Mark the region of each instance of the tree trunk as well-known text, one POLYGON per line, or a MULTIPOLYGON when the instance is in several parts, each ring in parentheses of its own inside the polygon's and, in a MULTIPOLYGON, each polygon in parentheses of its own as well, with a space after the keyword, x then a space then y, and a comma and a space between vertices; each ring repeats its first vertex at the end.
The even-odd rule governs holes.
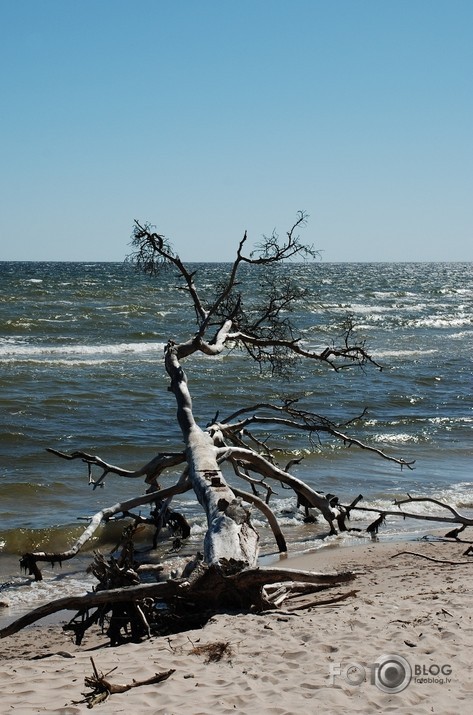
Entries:
POLYGON ((224 479, 217 461, 217 450, 210 435, 206 434, 196 423, 192 411, 192 403, 185 374, 179 363, 177 346, 169 342, 166 352, 166 369, 171 379, 171 390, 175 395, 177 403, 177 417, 184 438, 190 479, 198 500, 206 512, 208 528, 204 541, 204 561, 210 565, 218 565, 222 559, 239 561, 251 567, 257 565, 259 537, 250 520, 250 511, 244 508, 224 479))

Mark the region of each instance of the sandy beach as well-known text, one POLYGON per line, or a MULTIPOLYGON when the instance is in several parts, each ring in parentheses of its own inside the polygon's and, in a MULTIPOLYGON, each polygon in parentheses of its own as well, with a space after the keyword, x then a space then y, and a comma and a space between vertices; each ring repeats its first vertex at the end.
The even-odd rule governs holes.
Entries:
POLYGON ((337 604, 314 606, 295 611, 283 608, 262 614, 218 614, 202 629, 111 648, 100 632, 89 635, 80 648, 74 645, 58 624, 33 626, 0 641, 0 681, 3 713, 41 713, 70 715, 88 712, 83 699, 85 677, 92 675, 92 657, 97 668, 115 684, 128 684, 171 669, 175 671, 163 682, 133 688, 94 706, 95 711, 104 715, 121 713, 183 715, 239 713, 283 715, 312 712, 449 714, 470 712, 473 687, 470 648, 473 642, 473 625, 470 605, 473 582, 473 558, 463 555, 465 544, 425 541, 394 543, 371 542, 360 546, 326 549, 285 560, 279 565, 322 572, 356 570, 356 581, 334 590, 310 597, 313 602, 355 589, 357 594, 337 604), (408 554, 396 555, 408 551, 441 560, 467 562, 464 566, 440 563, 408 554))

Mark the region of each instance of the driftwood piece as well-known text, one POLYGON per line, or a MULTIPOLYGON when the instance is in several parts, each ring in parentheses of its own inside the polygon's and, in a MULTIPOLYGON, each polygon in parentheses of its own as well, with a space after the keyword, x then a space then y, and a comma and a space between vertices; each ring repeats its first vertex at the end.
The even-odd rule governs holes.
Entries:
MULTIPOLYGON (((191 487, 207 516, 207 529, 203 545, 204 563, 198 564, 188 578, 159 584, 143 584, 103 590, 74 599, 62 599, 37 609, 0 632, 4 636, 48 614, 66 608, 88 613, 88 608, 103 608, 102 615, 111 608, 129 615, 133 610, 146 633, 152 626, 150 615, 161 618, 160 608, 147 608, 145 601, 155 599, 169 605, 177 619, 189 612, 201 613, 222 608, 263 609, 271 606, 263 592, 264 585, 294 580, 317 584, 319 588, 345 583, 353 578, 353 574, 317 574, 270 569, 256 569, 259 537, 251 522, 250 511, 242 502, 252 502, 266 514, 281 551, 286 549, 284 538, 271 511, 250 495, 233 488, 225 481, 220 464, 229 460, 243 474, 253 473, 288 486, 311 507, 319 509, 335 534, 337 523, 340 530, 350 507, 341 508, 336 497, 315 490, 289 473, 291 462, 285 470, 278 467, 271 451, 264 441, 249 432, 250 427, 270 424, 283 429, 305 431, 310 439, 314 434, 326 433, 347 444, 370 450, 401 465, 411 467, 411 463, 394 458, 347 435, 331 422, 296 407, 294 399, 286 399, 282 407, 260 405, 266 414, 251 414, 259 405, 235 414, 223 424, 215 422, 205 431, 194 418, 191 396, 181 362, 194 354, 216 356, 236 346, 245 350, 259 365, 283 374, 294 358, 303 358, 325 364, 336 370, 355 365, 377 364, 354 335, 352 321, 347 319, 340 344, 332 343, 320 352, 305 347, 289 318, 292 306, 303 297, 300 286, 285 277, 282 262, 293 257, 315 257, 316 251, 300 242, 296 229, 305 223, 305 212, 300 212, 296 221, 283 239, 273 232, 247 257, 244 253, 248 237, 245 233, 228 274, 215 288, 200 295, 194 282, 195 271, 188 271, 165 237, 136 222, 133 240, 135 265, 153 276, 164 266, 176 268, 193 309, 190 337, 180 344, 169 339, 164 352, 164 367, 170 379, 169 389, 174 396, 185 449, 179 453, 161 453, 145 466, 133 471, 114 466, 87 452, 64 453, 50 450, 61 458, 81 460, 87 464, 90 484, 95 488, 102 485, 108 473, 128 478, 145 477, 146 482, 157 489, 157 477, 166 469, 185 463, 184 473, 178 484, 166 490, 159 490, 99 511, 72 548, 60 554, 40 552, 25 554, 21 563, 40 579, 39 561, 59 562, 73 557, 101 524, 116 513, 127 514, 135 507, 165 499, 191 487), (246 299, 238 271, 249 266, 258 273, 262 300, 255 300, 253 283, 246 299), (92 469, 102 469, 99 479, 92 479, 92 469), (246 448, 248 439, 255 449, 246 448)), ((155 523, 159 529, 163 512, 156 508, 155 523)))
POLYGON ((296 606, 289 606, 288 611, 292 612, 309 608, 316 607, 331 605, 337 604, 352 597, 355 597, 357 593, 357 590, 352 590, 345 593, 331 598, 318 600, 317 601, 296 606))
POLYGON ((77 611, 95 607, 103 604, 120 603, 143 599, 147 597, 162 598, 177 594, 179 583, 171 580, 166 582, 149 584, 142 584, 132 587, 100 591, 80 596, 64 597, 44 604, 31 611, 0 630, 0 638, 14 634, 23 628, 51 614, 66 610, 77 611))
POLYGON ((277 585, 275 591, 273 592, 267 587, 264 588, 264 594, 268 603, 273 605, 275 607, 280 607, 281 604, 286 601, 290 601, 291 603, 298 602, 310 595, 328 590, 333 586, 330 584, 307 584, 295 583, 288 586, 284 585, 277 585))
POLYGON ((126 692, 133 688, 154 684, 167 680, 175 671, 174 669, 158 673, 151 677, 143 680, 134 680, 130 683, 122 684, 113 683, 107 679, 110 674, 114 669, 105 674, 99 672, 92 657, 91 661, 94 675, 85 677, 85 686, 91 689, 90 693, 84 694, 84 699, 80 701, 74 701, 73 704, 78 704, 87 703, 87 706, 90 710, 95 705, 108 699, 111 695, 126 692))
MULTIPOLYGON (((448 504, 437 499, 426 497, 414 497, 409 494, 408 493, 407 498, 394 501, 396 506, 400 506, 406 503, 417 502, 423 502, 432 503, 451 512, 453 518, 449 519, 444 517, 439 519, 441 521, 459 523, 463 525, 463 527, 473 525, 473 518, 466 517, 458 512, 455 508, 448 504)), ((417 517, 422 519, 422 514, 417 517)), ((435 518, 433 515, 430 520, 435 518)))

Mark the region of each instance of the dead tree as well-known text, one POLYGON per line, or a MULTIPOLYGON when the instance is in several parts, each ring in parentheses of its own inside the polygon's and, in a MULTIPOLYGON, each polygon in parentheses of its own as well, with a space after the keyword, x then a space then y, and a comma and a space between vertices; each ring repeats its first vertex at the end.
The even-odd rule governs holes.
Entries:
POLYGON ((297 400, 289 399, 278 405, 260 403, 246 407, 222 420, 217 417, 205 428, 197 424, 193 412, 192 401, 183 364, 190 356, 199 353, 209 356, 216 356, 229 349, 241 348, 262 368, 278 374, 294 367, 294 358, 323 363, 335 370, 375 363, 363 343, 354 339, 353 327, 349 322, 339 345, 332 344, 317 352, 304 347, 290 320, 292 306, 303 297, 303 291, 284 272, 276 270, 287 260, 312 258, 316 255, 314 249, 302 243, 297 231, 306 222, 306 215, 300 211, 294 224, 282 239, 275 233, 268 237, 249 256, 244 253, 248 237, 245 233, 237 248, 236 257, 226 277, 210 299, 204 299, 196 284, 196 273, 189 270, 172 249, 168 241, 149 226, 135 222, 130 259, 139 270, 161 279, 168 279, 173 268, 182 284, 177 287, 187 293, 195 324, 190 337, 180 341, 170 338, 164 352, 164 365, 170 380, 169 388, 175 396, 178 421, 184 441, 184 451, 175 454, 161 453, 144 466, 132 471, 106 463, 102 458, 83 452, 68 454, 52 450, 58 456, 69 459, 80 459, 88 465, 89 482, 95 489, 110 473, 126 478, 142 478, 154 491, 122 505, 115 505, 98 513, 77 543, 63 554, 32 553, 23 555, 22 565, 36 572, 38 561, 59 561, 74 556, 99 524, 114 514, 128 512, 135 506, 169 499, 185 487, 193 489, 207 516, 208 528, 204 543, 204 560, 209 565, 218 564, 221 559, 234 560, 254 566, 258 556, 258 536, 252 525, 247 502, 262 507, 258 501, 234 492, 222 474, 222 464, 229 463, 236 476, 254 485, 256 481, 267 488, 267 479, 290 486, 305 504, 320 511, 333 534, 336 530, 341 507, 334 505, 332 496, 313 489, 276 463, 272 454, 254 435, 251 429, 266 425, 301 430, 310 435, 325 433, 346 443, 370 450, 401 465, 410 467, 411 463, 395 458, 348 435, 344 428, 318 415, 299 408, 297 400), (244 295, 240 286, 240 273, 243 268, 252 271, 260 283, 261 303, 244 295), (157 481, 164 472, 183 464, 183 474, 176 486, 161 490, 157 481), (102 473, 96 480, 92 476, 92 467, 101 467, 102 473))
MULTIPOLYGON (((243 236, 225 280, 218 285, 210 299, 198 289, 195 273, 188 269, 165 238, 150 227, 135 221, 131 260, 140 271, 164 280, 177 273, 180 284, 178 288, 186 293, 193 316, 193 325, 185 339, 169 338, 164 353, 164 366, 169 378, 169 389, 175 397, 178 424, 182 433, 183 449, 176 453, 160 453, 146 465, 135 470, 127 470, 82 451, 71 454, 50 450, 63 459, 79 459, 87 464, 90 485, 96 489, 109 475, 144 480, 148 491, 132 500, 106 508, 97 513, 76 543, 64 553, 35 552, 23 555, 22 565, 38 578, 42 577, 37 562, 58 562, 74 556, 102 522, 117 514, 138 518, 132 510, 145 504, 154 505, 155 514, 168 507, 172 497, 189 489, 193 490, 207 517, 207 527, 203 547, 203 566, 213 574, 217 572, 227 578, 241 572, 256 573, 259 537, 252 523, 249 504, 262 510, 268 519, 280 549, 286 549, 285 540, 268 503, 273 484, 282 484, 292 489, 305 506, 317 509, 326 521, 329 534, 345 528, 344 519, 360 498, 347 507, 341 506, 335 496, 313 489, 289 472, 292 465, 280 466, 266 443, 255 434, 256 429, 270 425, 282 429, 298 430, 310 436, 326 434, 346 444, 369 450, 403 467, 412 468, 413 463, 389 455, 348 435, 349 423, 340 425, 300 407, 297 399, 285 399, 279 404, 255 403, 220 419, 218 413, 209 426, 203 427, 196 422, 184 364, 189 357, 199 353, 212 358, 228 350, 241 349, 264 370, 274 374, 297 368, 297 360, 321 363, 334 370, 370 364, 379 368, 362 341, 356 341, 352 323, 348 320, 341 340, 316 351, 305 347, 290 320, 293 305, 303 298, 303 292, 281 268, 290 259, 307 259, 316 256, 314 249, 302 243, 297 232, 307 219, 301 211, 294 224, 282 239, 275 233, 263 240, 253 253, 246 255, 247 233, 243 236), (259 297, 244 295, 240 281, 241 270, 249 271, 259 283, 259 297), (250 485, 252 493, 231 486, 222 473, 223 465, 228 465, 235 478, 250 485), (172 487, 162 488, 159 481, 165 473, 180 468, 181 476, 172 487), (97 479, 91 473, 97 468, 103 470, 97 479), (260 498, 260 491, 266 492, 266 499, 260 498)), ((257 577, 256 583, 260 601, 265 578, 257 577)))
MULTIPOLYGON (((187 379, 181 363, 192 354, 199 352, 209 356, 219 355, 230 345, 242 347, 262 367, 267 366, 274 372, 284 372, 292 358, 297 357, 323 362, 336 369, 355 364, 375 363, 363 345, 352 341, 352 326, 348 327, 341 345, 327 347, 320 353, 303 348, 287 315, 295 301, 302 298, 302 290, 287 278, 269 270, 289 259, 315 257, 314 249, 301 243, 297 231, 307 218, 302 211, 282 241, 275 233, 265 239, 253 254, 245 256, 246 232, 238 247, 236 258, 225 281, 217 288, 217 292, 208 305, 204 304, 194 281, 195 275, 188 270, 163 236, 135 221, 133 262, 142 270, 154 276, 169 265, 176 269, 189 295, 196 319, 196 329, 192 338, 179 343, 169 340, 165 352, 165 366, 170 379, 170 390, 176 395, 177 417, 184 438, 188 476, 199 501, 207 515, 208 527, 204 544, 204 560, 208 565, 218 564, 222 558, 240 561, 251 566, 256 563, 258 552, 258 537, 251 524, 249 512, 224 479, 220 466, 224 462, 231 462, 237 475, 252 472, 289 485, 313 507, 317 508, 327 521, 331 532, 335 531, 334 522, 338 515, 326 495, 315 491, 276 465, 272 459, 245 445, 243 436, 251 424, 266 418, 255 415, 238 420, 216 421, 205 430, 195 423, 187 379), (265 298, 261 306, 249 309, 239 288, 239 271, 243 265, 260 269, 262 292, 265 298)), ((309 432, 327 432, 347 442, 354 442, 328 422, 297 410, 289 400, 280 408, 269 406, 270 416, 265 419, 273 424, 299 427, 309 432)))

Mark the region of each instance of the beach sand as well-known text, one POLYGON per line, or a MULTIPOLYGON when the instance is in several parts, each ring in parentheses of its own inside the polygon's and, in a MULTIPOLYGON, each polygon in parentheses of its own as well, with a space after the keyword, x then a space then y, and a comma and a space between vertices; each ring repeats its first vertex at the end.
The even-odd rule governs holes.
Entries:
POLYGON ((94 711, 101 715, 134 714, 188 715, 238 713, 279 715, 322 712, 329 713, 427 713, 446 714, 471 712, 473 623, 470 605, 473 582, 473 558, 462 555, 467 546, 455 543, 419 541, 396 543, 369 542, 361 546, 325 549, 282 561, 277 566, 326 572, 352 570, 359 572, 354 582, 310 598, 321 600, 356 588, 356 595, 338 603, 289 612, 283 606, 277 611, 257 614, 217 615, 202 629, 113 648, 107 647, 107 639, 98 632, 87 637, 82 646, 77 648, 57 624, 33 626, 0 641, 0 664, 1 712, 19 714, 41 713, 70 715, 88 712, 87 704, 75 704, 86 690, 83 677, 92 675, 91 656, 98 670, 104 673, 115 669, 107 678, 114 683, 130 683, 170 669, 175 671, 166 681, 111 695, 106 702, 95 705, 94 711), (469 562, 465 565, 442 564, 409 555, 394 556, 403 551, 411 551, 438 559, 469 562), (221 644, 220 660, 210 661, 207 646, 221 644), (398 693, 392 689, 397 682, 409 683, 398 693), (373 665, 387 656, 377 669, 373 665))

